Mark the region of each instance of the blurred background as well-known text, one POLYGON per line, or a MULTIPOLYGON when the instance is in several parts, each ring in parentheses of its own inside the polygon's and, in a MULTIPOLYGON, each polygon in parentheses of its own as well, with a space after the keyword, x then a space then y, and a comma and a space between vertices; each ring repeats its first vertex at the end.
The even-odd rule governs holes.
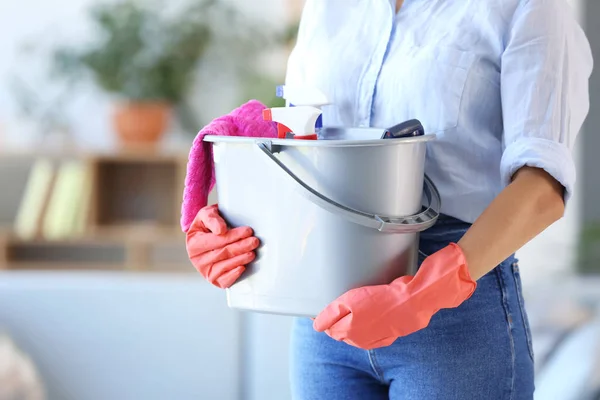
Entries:
MULTIPOLYGON (((189 264, 178 225, 180 202, 188 150, 198 128, 253 97, 271 106, 280 105, 273 88, 283 81, 287 57, 294 41, 303 0, 182 0, 172 1, 30 0, 0 1, 0 400, 167 400, 281 400, 290 399, 287 367, 290 318, 240 313, 227 309, 224 293, 204 282, 189 264)), ((600 75, 595 71, 591 83, 591 112, 576 146, 579 185, 565 217, 518 253, 534 345, 538 399, 577 400, 600 399, 600 184, 599 136, 594 129, 600 125, 600 75)), ((593 21, 600 16, 598 0, 570 0, 592 44, 595 58, 600 60, 600 26, 593 21)))

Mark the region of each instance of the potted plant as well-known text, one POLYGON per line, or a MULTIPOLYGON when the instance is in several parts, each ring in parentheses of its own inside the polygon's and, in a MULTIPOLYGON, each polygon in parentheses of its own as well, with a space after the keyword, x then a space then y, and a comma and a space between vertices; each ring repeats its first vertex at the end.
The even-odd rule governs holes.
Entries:
POLYGON ((172 113, 176 107, 183 106, 195 79, 198 64, 204 57, 211 44, 227 45, 227 38, 232 39, 232 33, 239 33, 229 42, 235 44, 236 48, 230 52, 232 56, 247 57, 260 35, 250 31, 253 27, 236 19, 236 13, 218 1, 204 0, 193 0, 190 5, 174 10, 159 3, 128 1, 104 4, 91 8, 91 18, 100 33, 97 39, 82 49, 70 47, 58 49, 54 55, 57 70, 62 76, 77 79, 89 75, 104 90, 118 97, 113 116, 113 124, 121 142, 128 144, 141 144, 156 143, 166 130, 172 113))

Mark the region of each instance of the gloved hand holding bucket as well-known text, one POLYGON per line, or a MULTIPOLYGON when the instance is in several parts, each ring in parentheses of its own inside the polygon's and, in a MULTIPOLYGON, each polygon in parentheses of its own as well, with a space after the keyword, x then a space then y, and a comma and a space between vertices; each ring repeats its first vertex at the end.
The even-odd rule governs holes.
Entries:
MULTIPOLYGON (((459 246, 454 244, 427 258, 415 276, 402 276, 388 285, 368 286, 354 289, 346 293, 329 305, 316 319, 314 325, 316 330, 327 332, 331 337, 360 348, 371 349, 389 345, 399 337, 404 336, 426 327, 434 314, 441 309, 456 307, 471 296, 477 286, 469 275, 464 256, 459 246)), ((187 234, 187 250, 193 265, 209 282, 220 288, 229 288, 245 272, 245 265, 253 261, 259 241, 248 226, 228 229, 215 204, 201 209, 187 234)))
POLYGON ((249 227, 240 227, 229 229, 224 219, 220 216, 216 204, 202 208, 198 213, 187 233, 186 240, 186 246, 190 260, 196 269, 212 284, 223 289, 229 288, 245 271, 245 266, 255 259, 255 251, 259 245, 259 239, 253 236, 253 230, 249 227))
MULTIPOLYGON (((396 339, 426 327, 432 315, 442 308, 456 307, 472 295, 476 285, 470 277, 460 248, 455 244, 427 259, 416 275, 407 274, 407 271, 384 269, 384 274, 376 278, 366 273, 361 279, 348 283, 326 302, 321 301, 319 307, 300 311, 289 309, 289 314, 300 314, 316 318, 314 324, 315 330, 324 331, 332 337, 361 348, 374 348, 388 345, 396 339), (396 325, 386 322, 391 315, 395 315, 396 325), (375 278, 375 284, 367 284, 375 278)), ((247 265, 254 261, 259 242, 251 227, 245 225, 229 229, 216 204, 200 208, 187 232, 187 248, 190 259, 198 271, 215 286, 226 289, 231 287, 243 275, 247 265)), ((401 246, 387 259, 404 267, 417 261, 412 257, 416 243, 414 233, 432 225, 437 217, 437 211, 431 216, 431 209, 415 214, 412 218, 400 221, 376 215, 369 216, 346 207, 317 193, 309 187, 309 197, 316 203, 323 202, 328 210, 350 212, 350 218, 364 218, 363 222, 350 221, 350 225, 370 236, 377 235, 381 238, 408 235, 410 244, 403 250, 401 246)), ((412 138, 423 135, 422 127, 418 121, 413 120, 386 130, 322 130, 321 139, 334 141, 344 140, 349 143, 360 142, 367 144, 386 139, 412 138)), ((286 166, 265 146, 262 150, 275 162, 267 167, 286 170, 286 166)), ((288 170, 289 175, 301 185, 307 185, 288 170)), ((338 276, 333 276, 334 280, 343 281, 343 275, 350 271, 344 271, 338 276)), ((286 272, 287 265, 279 265, 280 274, 286 272)), ((414 201, 413 212, 420 207, 420 202, 414 201)), ((341 151, 353 151, 351 147, 341 147, 341 151)), ((369 271, 369 266, 359 265, 360 269, 369 271)), ((283 307, 276 311, 284 314, 288 311, 283 307)), ((422 166, 415 171, 422 176, 422 166)), ((264 162, 258 158, 251 164, 264 162)), ((272 311, 256 307, 256 311, 272 311)), ((358 239, 361 243, 364 238, 359 235, 358 239)), ((325 270, 331 266, 321 265, 325 270)), ((416 162, 423 163, 422 157, 416 162)), ((279 239, 272 235, 271 240, 279 239)), ((308 264, 302 268, 309 269, 308 264)))

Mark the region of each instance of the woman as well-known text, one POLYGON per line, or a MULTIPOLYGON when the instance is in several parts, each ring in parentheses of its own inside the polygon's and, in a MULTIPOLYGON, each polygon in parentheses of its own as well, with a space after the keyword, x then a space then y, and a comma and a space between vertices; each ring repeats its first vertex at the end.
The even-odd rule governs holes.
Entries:
MULTIPOLYGON (((387 285, 359 288, 342 295, 313 320, 296 320, 292 340, 292 386, 294 399, 532 399, 534 388, 532 347, 527 317, 524 309, 518 265, 512 254, 562 216, 575 183, 575 167, 570 151, 588 110, 588 81, 592 66, 590 47, 566 0, 308 0, 304 9, 297 44, 289 60, 286 84, 317 87, 329 95, 334 105, 324 111, 324 123, 330 125, 387 127, 411 118, 420 118, 428 133, 437 133, 437 139, 428 147, 426 170, 441 192, 444 213, 437 225, 420 236, 421 267, 414 277, 402 277, 387 285)), ((201 210, 194 223, 209 234, 199 241, 187 232, 191 260, 214 283, 222 287, 233 284, 259 244, 249 228, 227 229, 215 206, 201 210)))

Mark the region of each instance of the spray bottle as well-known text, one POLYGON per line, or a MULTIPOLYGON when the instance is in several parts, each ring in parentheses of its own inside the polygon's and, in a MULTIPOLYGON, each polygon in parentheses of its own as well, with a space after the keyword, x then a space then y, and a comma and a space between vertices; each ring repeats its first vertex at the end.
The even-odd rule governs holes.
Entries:
POLYGON ((322 112, 320 109, 310 106, 297 106, 293 107, 276 107, 263 110, 263 119, 266 121, 273 121, 278 123, 278 137, 283 138, 287 137, 287 133, 293 133, 295 139, 316 139, 316 133, 315 128, 317 119, 321 116, 322 112))
MULTIPOLYGON (((310 106, 322 109, 323 106, 331 104, 331 103, 325 94, 318 89, 313 87, 285 85, 281 85, 276 87, 276 93, 277 97, 284 98, 288 107, 305 106, 310 106)), ((322 114, 317 120, 315 124, 315 132, 319 130, 322 126, 322 114)))

